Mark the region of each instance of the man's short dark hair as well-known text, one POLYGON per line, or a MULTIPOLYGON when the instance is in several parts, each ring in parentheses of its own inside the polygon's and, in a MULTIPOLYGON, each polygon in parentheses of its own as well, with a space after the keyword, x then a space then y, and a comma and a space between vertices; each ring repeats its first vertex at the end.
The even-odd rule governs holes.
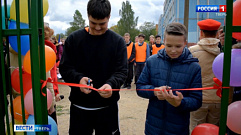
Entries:
POLYGON ((161 37, 160 35, 156 35, 155 38, 156 40, 158 37, 162 38, 161 37))
POLYGON ((145 35, 141 33, 141 34, 138 35, 138 37, 142 37, 145 38, 145 35))
POLYGON ((218 31, 218 30, 209 31, 207 30, 202 30, 206 38, 207 37, 216 37, 216 35, 218 31))
POLYGON ((167 33, 169 35, 184 36, 185 40, 187 39, 187 29, 186 28, 183 24, 175 22, 173 23, 168 24, 165 30, 165 32, 164 37, 167 33))
POLYGON ((110 0, 89 0, 87 7, 87 10, 88 16, 91 16, 95 19, 103 19, 110 16, 111 9, 111 5, 109 1, 110 0))

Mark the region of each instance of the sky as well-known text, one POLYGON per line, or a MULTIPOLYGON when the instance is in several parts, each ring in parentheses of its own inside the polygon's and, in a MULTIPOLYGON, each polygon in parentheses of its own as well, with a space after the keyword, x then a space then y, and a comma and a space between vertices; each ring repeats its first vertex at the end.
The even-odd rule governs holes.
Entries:
MULTIPOLYGON (((48 23, 49 23, 50 28, 52 28, 55 32, 55 34, 63 33, 65 34, 66 29, 70 27, 69 23, 73 21, 73 16, 75 12, 75 10, 79 10, 82 15, 86 25, 88 25, 87 8, 87 6, 88 0, 48 0, 49 4, 49 8, 47 13, 44 17, 44 21, 48 23)), ((163 4, 165 0, 129 0, 130 3, 134 12, 135 12, 135 17, 139 16, 138 23, 138 27, 142 25, 146 21, 151 22, 155 22, 153 23, 158 24, 158 21, 160 16, 163 12, 163 4)), ((110 18, 108 27, 110 27, 117 24, 117 23, 120 19, 119 12, 122 6, 122 2, 127 0, 109 0, 111 4, 111 18, 110 18)), ((10 2, 11 4, 12 0, 7 0, 9 4, 10 2)))

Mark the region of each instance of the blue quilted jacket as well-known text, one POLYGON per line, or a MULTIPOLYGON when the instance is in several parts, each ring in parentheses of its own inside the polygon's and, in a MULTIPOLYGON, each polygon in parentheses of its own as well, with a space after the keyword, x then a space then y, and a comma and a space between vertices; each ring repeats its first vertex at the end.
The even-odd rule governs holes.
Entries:
POLYGON ((157 87, 169 85, 173 89, 198 88, 202 88, 201 75, 201 69, 198 63, 198 59, 192 57, 192 56, 188 49, 185 47, 181 56, 176 59, 171 59, 166 53, 165 49, 160 50, 157 54, 152 56, 147 60, 146 65, 143 70, 140 76, 136 86, 137 86, 137 94, 141 97, 149 99, 149 102, 146 116, 145 131, 145 135, 189 135, 189 127, 190 111, 194 111, 201 107, 202 101, 202 91, 181 91, 184 97, 179 107, 175 107, 170 104, 165 100, 158 100, 153 91, 142 91, 138 89, 153 89, 157 87))

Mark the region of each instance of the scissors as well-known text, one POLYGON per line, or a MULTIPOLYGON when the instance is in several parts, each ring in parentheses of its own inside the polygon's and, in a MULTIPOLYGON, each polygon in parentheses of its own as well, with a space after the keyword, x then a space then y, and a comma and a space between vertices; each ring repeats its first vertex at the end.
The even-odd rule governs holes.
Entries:
MULTIPOLYGON (((90 78, 88 78, 87 85, 87 86, 91 86, 92 83, 90 78)), ((89 91, 89 88, 88 89, 89 91)))

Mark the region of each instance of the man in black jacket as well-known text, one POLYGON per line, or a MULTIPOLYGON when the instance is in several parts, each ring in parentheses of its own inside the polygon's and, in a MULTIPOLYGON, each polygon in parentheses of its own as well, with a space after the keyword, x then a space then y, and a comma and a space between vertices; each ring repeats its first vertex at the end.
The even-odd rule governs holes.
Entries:
POLYGON ((71 92, 69 98, 71 102, 70 113, 70 126, 69 133, 70 135, 75 134, 92 135, 93 130, 95 130, 95 134, 106 135, 113 134, 117 135, 120 134, 118 119, 118 109, 117 102, 119 99, 119 92, 111 89, 119 89, 126 79, 127 73, 127 54, 125 42, 122 37, 110 30, 108 30, 108 24, 110 16, 111 6, 109 0, 89 0, 87 7, 87 10, 89 22, 89 27, 78 30, 69 35, 65 42, 64 50, 59 69, 62 76, 65 82, 87 85, 88 81, 91 82, 93 87, 100 90, 92 90, 85 88, 71 87, 71 92))

